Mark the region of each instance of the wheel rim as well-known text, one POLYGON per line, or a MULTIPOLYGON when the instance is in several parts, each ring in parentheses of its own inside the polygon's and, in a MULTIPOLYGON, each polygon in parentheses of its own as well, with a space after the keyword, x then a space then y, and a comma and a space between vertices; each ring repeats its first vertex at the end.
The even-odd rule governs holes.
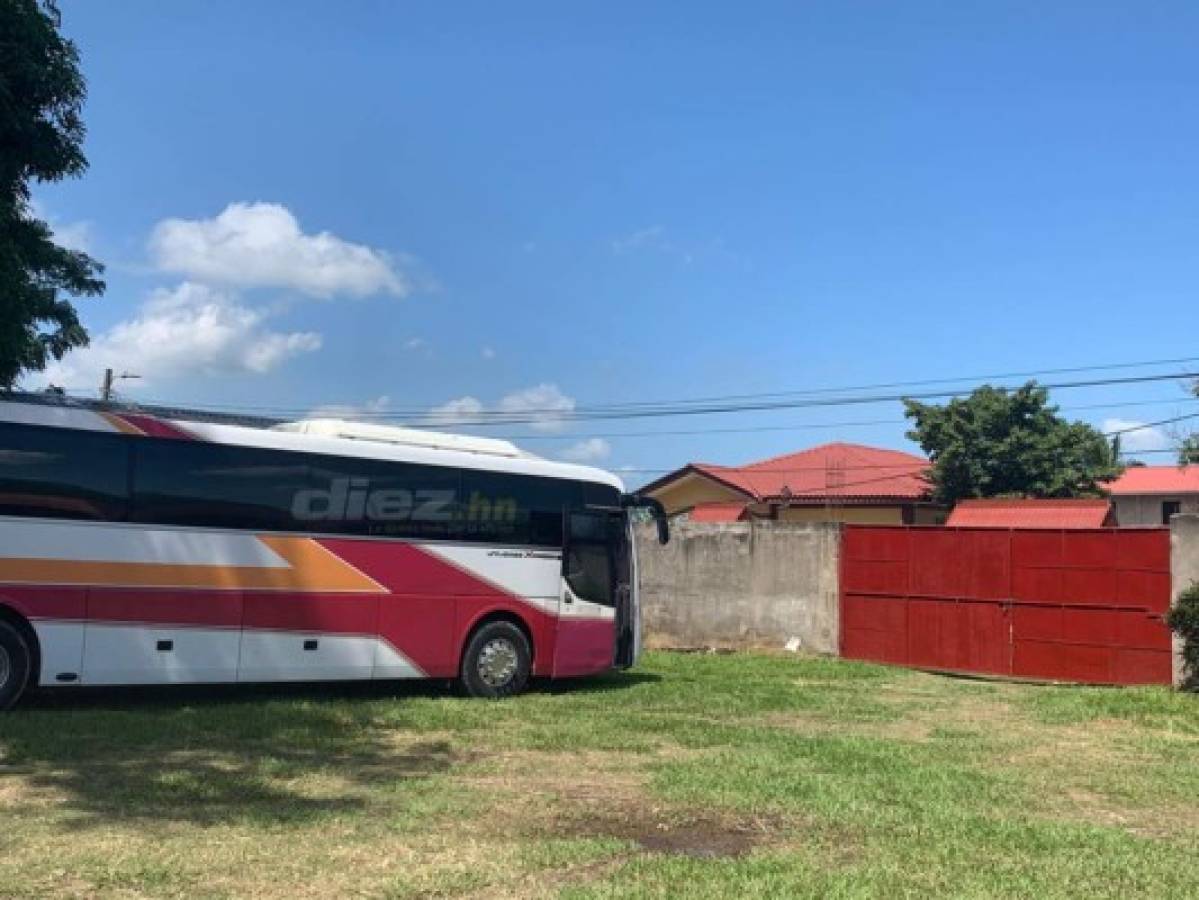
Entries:
POLYGON ((518 665, 518 653, 513 643, 507 639, 497 638, 487 643, 479 654, 477 665, 477 670, 480 677, 490 687, 497 688, 506 685, 514 678, 518 665))
POLYGON ((10 656, 6 648, 0 645, 0 688, 6 686, 10 677, 12 669, 10 656))

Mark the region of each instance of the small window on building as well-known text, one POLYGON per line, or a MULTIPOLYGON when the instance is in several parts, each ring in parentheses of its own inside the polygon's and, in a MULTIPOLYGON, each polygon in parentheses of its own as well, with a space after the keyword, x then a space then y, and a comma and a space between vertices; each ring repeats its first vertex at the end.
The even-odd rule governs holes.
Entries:
POLYGON ((1181 512, 1181 500, 1162 501, 1162 525, 1169 525, 1171 517, 1181 512))

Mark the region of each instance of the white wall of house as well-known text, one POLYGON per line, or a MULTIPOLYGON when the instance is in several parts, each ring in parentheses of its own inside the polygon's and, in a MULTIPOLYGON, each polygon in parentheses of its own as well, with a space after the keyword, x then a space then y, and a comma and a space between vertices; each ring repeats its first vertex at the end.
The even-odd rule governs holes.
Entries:
POLYGON ((1186 514, 1199 514, 1199 494, 1114 496, 1112 498, 1116 513, 1118 526, 1154 525, 1159 526, 1163 524, 1163 504, 1173 502, 1181 504, 1179 512, 1186 514))

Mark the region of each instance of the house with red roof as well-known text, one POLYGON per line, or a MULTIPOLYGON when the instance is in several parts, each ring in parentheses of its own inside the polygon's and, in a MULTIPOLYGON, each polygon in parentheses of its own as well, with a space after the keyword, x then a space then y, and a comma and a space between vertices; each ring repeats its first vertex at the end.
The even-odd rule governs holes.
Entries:
POLYGON ((1183 466, 1128 466, 1120 477, 1107 484, 1116 512, 1117 523, 1122 526, 1168 524, 1171 516, 1180 513, 1199 513, 1199 465, 1183 466))
POLYGON ((661 501, 671 516, 685 516, 694 521, 720 522, 759 519, 793 522, 830 521, 870 524, 935 524, 944 520, 945 509, 930 500, 930 487, 925 476, 929 463, 925 458, 901 451, 837 442, 737 467, 693 462, 647 485, 641 491, 661 501))
POLYGON ((1083 499, 998 498, 994 499, 969 499, 958 501, 945 524, 954 527, 1045 529, 1086 529, 1113 526, 1116 518, 1111 503, 1107 498, 1083 499))

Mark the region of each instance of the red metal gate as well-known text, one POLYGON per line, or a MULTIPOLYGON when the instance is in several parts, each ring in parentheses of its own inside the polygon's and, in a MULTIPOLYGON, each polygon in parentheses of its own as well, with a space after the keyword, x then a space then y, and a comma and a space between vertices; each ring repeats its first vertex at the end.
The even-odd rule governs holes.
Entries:
POLYGON ((927 668, 1096 683, 1137 684, 1171 682, 1171 638, 1162 618, 1170 604, 1169 529, 1013 530, 931 527, 846 526, 842 543, 841 600, 841 650, 843 656, 927 668))

